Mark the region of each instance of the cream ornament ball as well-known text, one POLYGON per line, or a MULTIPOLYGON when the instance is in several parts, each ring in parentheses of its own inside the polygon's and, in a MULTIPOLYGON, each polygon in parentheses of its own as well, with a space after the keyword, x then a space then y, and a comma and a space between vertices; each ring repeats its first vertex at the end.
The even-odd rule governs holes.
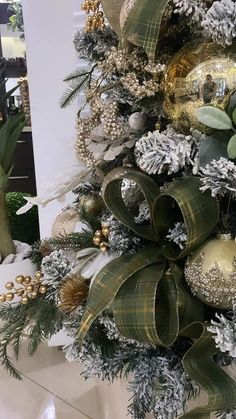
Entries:
POLYGON ((185 278, 193 294, 203 302, 208 305, 220 309, 231 309, 236 296, 236 244, 230 235, 221 235, 219 238, 213 239, 206 242, 189 257, 186 263, 185 270, 185 278))
POLYGON ((146 115, 140 112, 136 112, 132 114, 131 114, 128 121, 129 123, 129 127, 134 131, 144 131, 146 127, 147 124, 147 120, 146 115))

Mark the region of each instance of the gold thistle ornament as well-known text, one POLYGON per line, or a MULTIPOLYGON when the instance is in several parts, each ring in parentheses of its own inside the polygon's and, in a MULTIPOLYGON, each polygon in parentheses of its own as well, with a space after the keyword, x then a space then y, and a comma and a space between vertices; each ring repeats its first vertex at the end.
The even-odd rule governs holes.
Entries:
POLYGON ((66 278, 62 283, 59 293, 60 299, 59 306, 60 310, 69 313, 75 310, 82 302, 86 300, 88 295, 89 289, 85 282, 84 277, 77 275, 73 275, 73 276, 66 278))
POLYGON ((231 239, 231 235, 226 234, 207 242, 193 253, 191 257, 188 258, 185 268, 185 277, 187 282, 190 287, 193 294, 206 304, 219 309, 231 309, 236 296, 236 245, 235 240, 231 239))
POLYGON ((35 299, 40 295, 46 294, 47 290, 47 285, 43 284, 43 278, 41 272, 37 271, 35 274, 34 278, 27 276, 20 275, 15 278, 15 282, 7 282, 5 285, 6 290, 11 291, 5 294, 0 294, 0 303, 9 302, 13 301, 17 297, 21 297, 21 304, 28 304, 31 299, 35 299), (19 284, 21 286, 18 288, 19 284))

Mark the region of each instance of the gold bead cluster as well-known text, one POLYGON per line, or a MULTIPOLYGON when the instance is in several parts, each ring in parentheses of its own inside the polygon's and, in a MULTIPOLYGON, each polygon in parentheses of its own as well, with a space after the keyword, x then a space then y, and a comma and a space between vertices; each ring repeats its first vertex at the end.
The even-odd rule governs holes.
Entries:
POLYGON ((78 118, 77 121, 76 129, 77 135, 75 146, 75 151, 78 158, 85 163, 87 167, 94 167, 95 165, 95 160, 92 154, 88 149, 86 146, 86 140, 89 140, 89 138, 91 131, 94 127, 94 121, 90 118, 84 119, 78 118))
POLYGON ((154 96, 160 89, 160 83, 154 80, 155 79, 146 80, 141 84, 138 78, 134 72, 130 73, 129 73, 121 78, 120 80, 123 85, 132 95, 141 100, 142 99, 146 97, 154 96))
POLYGON ((41 295, 46 294, 47 290, 47 286, 43 282, 43 278, 41 272, 37 271, 33 279, 29 276, 20 275, 15 278, 16 285, 12 281, 5 283, 5 287, 9 292, 0 295, 0 303, 9 302, 13 301, 15 297, 21 297, 21 303, 25 305, 29 303, 30 299, 34 299, 41 295), (20 286, 20 288, 17 287, 16 284, 20 286))
POLYGON ((118 106, 116 101, 114 101, 104 106, 104 110, 102 114, 101 120, 102 120, 105 137, 107 137, 111 140, 114 141, 116 140, 124 134, 124 131, 121 125, 118 123, 117 118, 118 110, 118 106))
POLYGON ((102 227, 101 229, 96 231, 93 240, 94 245, 99 246, 99 247, 102 252, 106 252, 108 247, 108 238, 110 231, 110 227, 109 225, 104 223, 103 225, 102 223, 102 227))
POLYGON ((99 0, 85 0, 85 2, 81 5, 81 9, 87 14, 89 14, 87 21, 85 25, 85 30, 86 32, 90 32, 99 29, 104 29, 105 25, 104 23, 105 21, 103 12, 100 9, 101 1, 99 0))

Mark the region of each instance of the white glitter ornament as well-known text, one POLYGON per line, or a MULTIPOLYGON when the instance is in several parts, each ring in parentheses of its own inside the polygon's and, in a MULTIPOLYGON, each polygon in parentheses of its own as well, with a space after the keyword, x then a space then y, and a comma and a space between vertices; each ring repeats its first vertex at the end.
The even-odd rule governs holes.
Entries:
POLYGON ((146 127, 147 121, 146 116, 143 114, 139 112, 134 112, 136 113, 131 114, 129 118, 129 127, 134 131, 144 131, 146 127))
POLYGON ((206 304, 219 309, 231 309, 236 296, 236 245, 235 240, 232 240, 230 235, 226 234, 218 238, 207 241, 204 245, 197 249, 187 261, 185 268, 185 278, 193 294, 206 304))

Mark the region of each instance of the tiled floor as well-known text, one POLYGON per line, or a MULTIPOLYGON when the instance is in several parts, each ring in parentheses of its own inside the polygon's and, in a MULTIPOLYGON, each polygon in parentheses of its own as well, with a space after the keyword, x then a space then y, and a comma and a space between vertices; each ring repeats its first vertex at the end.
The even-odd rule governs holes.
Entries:
MULTIPOLYGON (((130 419, 127 415, 126 407, 128 404, 129 395, 125 388, 125 383, 118 382, 113 385, 109 386, 105 383, 98 382, 94 380, 90 380, 86 382, 80 377, 81 367, 77 362, 70 363, 66 362, 63 352, 54 347, 50 348, 44 343, 40 348, 35 356, 31 359, 24 348, 18 367, 21 372, 24 380, 20 382, 10 378, 6 372, 0 368, 0 419, 126 419, 130 419)), ((197 399, 192 405, 198 405, 197 399)), ((153 418, 148 414, 147 419, 153 418)), ((211 418, 217 417, 212 414, 211 418)))
POLYGON ((96 382, 91 380, 86 383, 80 376, 80 365, 77 363, 66 363, 63 353, 56 348, 48 348, 47 345, 42 345, 35 357, 29 358, 25 352, 23 354, 18 365, 18 369, 23 373, 23 381, 19 382, 9 377, 6 372, 1 369, 0 374, 0 419, 101 419, 96 382))

